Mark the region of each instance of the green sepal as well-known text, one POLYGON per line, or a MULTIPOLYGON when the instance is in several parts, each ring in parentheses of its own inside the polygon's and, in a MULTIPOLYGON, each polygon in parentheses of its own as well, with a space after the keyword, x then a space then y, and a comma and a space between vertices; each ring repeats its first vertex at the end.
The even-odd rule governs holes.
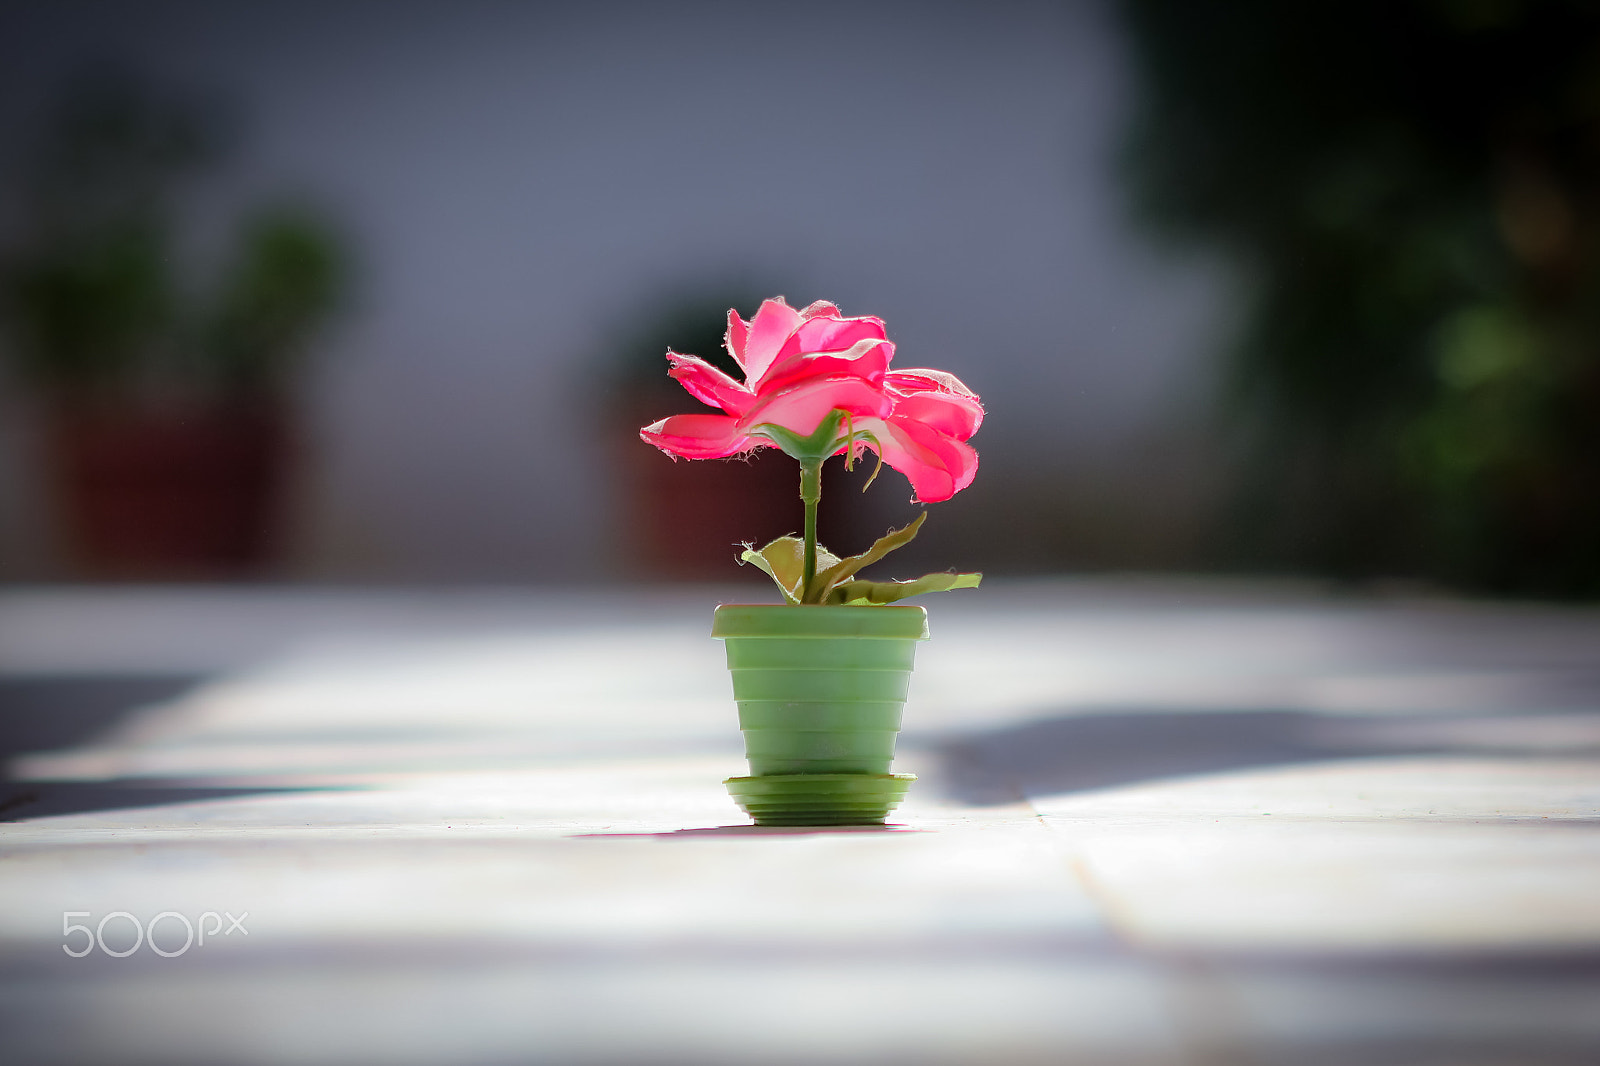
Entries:
POLYGON ((848 581, 832 589, 825 602, 830 605, 883 605, 931 592, 965 588, 978 588, 981 581, 982 573, 934 573, 915 580, 882 582, 863 580, 848 581))
POLYGON ((846 558, 825 569, 819 557, 814 602, 823 602, 833 587, 852 577, 861 569, 881 559, 889 553, 908 543, 915 538, 928 513, 924 510, 907 526, 897 530, 893 530, 877 540, 867 551, 846 558))
POLYGON ((770 441, 791 457, 803 462, 809 460, 821 461, 831 456, 844 446, 848 435, 840 432, 850 414, 843 409, 835 409, 826 416, 811 435, 804 436, 778 425, 767 423, 760 424, 748 431, 748 435, 762 437, 770 441))
MULTIPOLYGON (((774 579, 788 604, 797 605, 803 603, 801 586, 804 570, 804 547, 802 539, 794 536, 783 536, 770 542, 758 551, 747 544, 740 557, 740 562, 756 566, 774 579)), ((819 568, 838 564, 838 558, 818 544, 817 551, 817 563, 819 568)))

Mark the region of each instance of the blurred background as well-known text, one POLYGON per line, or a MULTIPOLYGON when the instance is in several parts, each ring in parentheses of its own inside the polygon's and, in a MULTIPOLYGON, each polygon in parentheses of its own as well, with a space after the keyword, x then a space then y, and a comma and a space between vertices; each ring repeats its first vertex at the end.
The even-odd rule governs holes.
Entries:
MULTIPOLYGON (((749 314, 767 294, 885 318, 901 364, 953 370, 987 403, 977 482, 937 511, 902 567, 982 569, 996 575, 1098 570, 1267 571, 1430 583, 1525 597, 1600 594, 1600 253, 1600 17, 1580 3, 1447 0, 1305 6, 1240 1, 1082 0, 979 4, 3 3, 0 18, 0 581, 233 579, 389 583, 738 579, 733 542, 791 532, 800 522, 788 461, 676 464, 636 440, 637 426, 698 405, 665 377, 665 347, 713 356, 727 306, 749 314)), ((846 501, 860 477, 829 469, 822 540, 851 551, 913 512, 898 474, 846 501)))

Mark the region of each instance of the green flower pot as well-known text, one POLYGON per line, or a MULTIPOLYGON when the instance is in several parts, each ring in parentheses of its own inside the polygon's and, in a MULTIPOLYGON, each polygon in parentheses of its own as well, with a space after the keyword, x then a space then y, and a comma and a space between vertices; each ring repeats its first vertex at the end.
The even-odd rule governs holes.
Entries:
POLYGON ((751 776, 730 778, 725 783, 737 802, 759 825, 828 825, 879 824, 901 800, 914 775, 889 773, 918 640, 927 639, 926 611, 918 606, 782 606, 722 605, 716 611, 712 637, 724 640, 751 776))

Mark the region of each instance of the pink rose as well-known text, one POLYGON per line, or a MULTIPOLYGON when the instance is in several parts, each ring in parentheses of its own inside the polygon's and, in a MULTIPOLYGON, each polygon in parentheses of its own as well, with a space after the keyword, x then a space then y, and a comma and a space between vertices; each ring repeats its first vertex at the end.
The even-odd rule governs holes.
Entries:
POLYGON ((966 442, 981 425, 984 413, 976 395, 953 375, 928 368, 887 373, 883 386, 894 404, 886 420, 870 416, 853 419, 856 432, 870 432, 878 440, 876 449, 885 463, 907 476, 918 502, 931 503, 947 500, 972 482, 978 467, 978 453, 966 442))
MULTIPOLYGON (((670 374, 698 399, 725 413, 676 415, 641 429, 641 438, 673 456, 693 459, 726 457, 773 443, 752 432, 767 424, 808 437, 835 411, 846 412, 856 448, 878 450, 884 462, 907 475, 920 502, 944 501, 971 482, 977 467, 977 453, 965 443, 981 423, 983 412, 976 396, 951 374, 932 370, 887 371, 895 349, 878 317, 843 317, 835 305, 821 300, 798 312, 780 297, 767 300, 748 323, 730 309, 726 345, 746 378, 740 383, 697 357, 669 351, 670 374)), ((842 437, 834 453, 848 446, 842 437)))

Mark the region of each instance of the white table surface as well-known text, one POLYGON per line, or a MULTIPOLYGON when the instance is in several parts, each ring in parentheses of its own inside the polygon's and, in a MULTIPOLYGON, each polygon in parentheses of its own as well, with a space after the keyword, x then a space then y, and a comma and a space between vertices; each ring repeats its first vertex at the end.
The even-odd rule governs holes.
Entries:
MULTIPOLYGON (((690 588, 600 591, 12 590, 0 594, 0 678, 206 673, 211 679, 78 747, 14 759, 8 789, 236 788, 234 795, 30 818, 25 803, 0 828, 0 1054, 11 1062, 266 1063, 1571 1063, 1600 1061, 1600 611, 1329 596, 1307 586, 1054 580, 927 597, 934 639, 921 648, 897 768, 922 775, 891 830, 751 830, 719 783, 744 767, 720 646, 707 637, 712 605, 761 592, 690 588), (247 913, 244 929, 173 956, 63 953, 64 911, 129 915, 247 913)), ((175 951, 183 929, 169 917, 158 941, 175 951)), ((113 951, 126 919, 105 927, 113 951)))

